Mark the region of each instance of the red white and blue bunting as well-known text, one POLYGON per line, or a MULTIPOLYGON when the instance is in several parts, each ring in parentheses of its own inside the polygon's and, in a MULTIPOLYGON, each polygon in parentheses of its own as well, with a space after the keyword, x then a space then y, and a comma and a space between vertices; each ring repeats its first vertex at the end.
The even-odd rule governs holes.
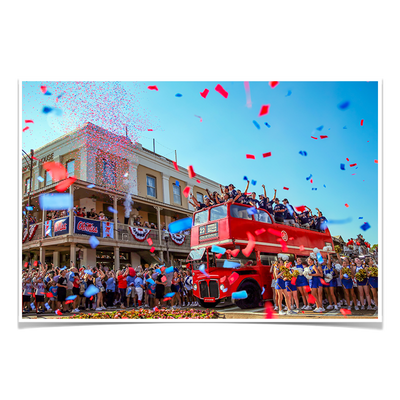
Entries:
POLYGON ((132 235, 136 240, 141 242, 145 241, 150 232, 150 229, 142 228, 130 227, 129 225, 129 229, 132 235))
POLYGON ((185 240, 185 235, 175 234, 173 233, 169 233, 170 236, 172 241, 176 244, 179 245, 183 245, 183 244, 185 240))

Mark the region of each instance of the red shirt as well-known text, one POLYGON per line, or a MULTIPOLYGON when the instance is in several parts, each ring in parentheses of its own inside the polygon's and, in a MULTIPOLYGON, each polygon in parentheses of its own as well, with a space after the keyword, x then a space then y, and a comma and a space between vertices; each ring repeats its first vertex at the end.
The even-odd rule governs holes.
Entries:
POLYGON ((127 288, 127 284, 126 277, 122 275, 120 275, 116 278, 118 279, 118 288, 125 289, 127 288))
POLYGON ((73 285, 74 288, 79 288, 80 286, 80 281, 79 276, 75 276, 74 278, 73 285))

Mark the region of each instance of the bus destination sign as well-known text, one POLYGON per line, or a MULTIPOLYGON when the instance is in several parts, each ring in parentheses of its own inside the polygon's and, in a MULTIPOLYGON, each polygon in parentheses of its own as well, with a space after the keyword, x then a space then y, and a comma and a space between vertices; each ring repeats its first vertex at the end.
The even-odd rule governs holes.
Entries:
POLYGON ((213 239, 218 238, 218 223, 213 223, 208 225, 199 227, 199 241, 205 241, 213 239))

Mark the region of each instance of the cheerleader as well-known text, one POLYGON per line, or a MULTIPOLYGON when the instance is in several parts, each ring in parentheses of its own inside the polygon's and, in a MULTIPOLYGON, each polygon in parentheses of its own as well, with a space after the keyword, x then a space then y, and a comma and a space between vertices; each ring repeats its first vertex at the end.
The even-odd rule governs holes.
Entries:
POLYGON ((276 281, 274 271, 275 271, 275 267, 277 264, 278 263, 273 263, 270 268, 270 273, 272 276, 271 286, 273 294, 272 299, 273 297, 274 305, 274 310, 277 311, 278 309, 277 293, 275 289, 276 281))
POLYGON ((353 301, 356 308, 357 309, 358 309, 356 301, 356 297, 353 288, 353 273, 351 269, 350 270, 350 275, 346 274, 343 272, 343 268, 348 268, 350 267, 348 259, 344 259, 342 263, 342 268, 340 271, 340 277, 345 298, 345 301, 348 307, 348 310, 351 310, 350 295, 351 295, 353 301))
POLYGON ((320 313, 324 311, 323 310, 322 303, 319 296, 318 291, 320 284, 319 278, 322 277, 322 269, 314 263, 314 261, 310 256, 307 260, 310 272, 311 273, 312 277, 309 281, 309 285, 311 289, 311 293, 312 295, 315 299, 317 307, 312 311, 314 312, 320 313))
POLYGON ((374 265, 372 258, 370 258, 368 264, 369 264, 369 268, 367 269, 368 283, 368 284, 371 289, 373 297, 374 305, 373 310, 377 310, 378 308, 378 297, 377 293, 378 285, 378 277, 375 277, 371 276, 370 268, 375 267, 377 268, 377 265, 374 265))
POLYGON ((365 310, 364 299, 364 294, 368 302, 367 310, 372 310, 371 304, 371 300, 368 282, 368 277, 366 268, 362 265, 362 261, 358 258, 356 258, 355 261, 356 266, 354 270, 354 275, 361 271, 365 271, 365 273, 366 277, 361 281, 357 280, 357 285, 359 293, 361 304, 361 310, 365 310))
POLYGON ((327 266, 323 270, 324 276, 328 275, 328 274, 332 275, 332 278, 329 283, 329 286, 325 286, 324 289, 326 297, 328 298, 329 304, 327 307, 327 310, 331 310, 333 309, 338 310, 337 301, 334 291, 337 286, 336 277, 337 276, 336 269, 332 266, 332 262, 330 254, 328 254, 327 266))
POLYGON ((312 308, 309 304, 308 302, 308 298, 307 294, 305 290, 305 286, 308 286, 308 282, 306 278, 305 278, 303 274, 304 268, 302 264, 301 258, 297 258, 296 263, 296 268, 301 269, 300 274, 296 279, 296 283, 297 291, 301 293, 300 294, 302 297, 304 306, 303 304, 302 310, 312 310, 312 308))
MULTIPOLYGON (((299 310, 299 302, 297 294, 297 287, 293 284, 292 284, 290 279, 284 277, 285 285, 286 290, 288 299, 288 306, 287 304, 288 309, 293 312, 287 312, 288 314, 292 314, 296 313, 292 311, 294 308, 294 302, 296 305, 296 309, 299 310)), ((284 265, 288 267, 291 274, 294 270, 290 263, 286 264, 286 261, 284 265)))
POLYGON ((275 290, 277 293, 277 297, 279 311, 279 315, 285 315, 285 309, 289 310, 288 311, 287 314, 295 314, 287 307, 290 307, 290 303, 289 303, 285 286, 285 283, 283 279, 283 271, 282 273, 281 269, 283 266, 283 261, 279 259, 279 264, 275 263, 274 264, 274 276, 276 280, 275 290), (283 295, 285 298, 286 306, 284 310, 282 310, 282 305, 283 295))

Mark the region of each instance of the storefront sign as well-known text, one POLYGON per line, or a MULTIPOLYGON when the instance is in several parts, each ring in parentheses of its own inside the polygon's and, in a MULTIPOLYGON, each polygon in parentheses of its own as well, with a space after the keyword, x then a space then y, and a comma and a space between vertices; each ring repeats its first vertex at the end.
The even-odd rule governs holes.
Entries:
POLYGON ((89 220, 84 218, 79 217, 75 217, 75 226, 74 233, 83 234, 87 235, 100 237, 100 221, 89 220))
POLYGON ((67 234, 69 233, 69 217, 67 217, 63 218, 54 220, 54 236, 57 236, 67 234))

